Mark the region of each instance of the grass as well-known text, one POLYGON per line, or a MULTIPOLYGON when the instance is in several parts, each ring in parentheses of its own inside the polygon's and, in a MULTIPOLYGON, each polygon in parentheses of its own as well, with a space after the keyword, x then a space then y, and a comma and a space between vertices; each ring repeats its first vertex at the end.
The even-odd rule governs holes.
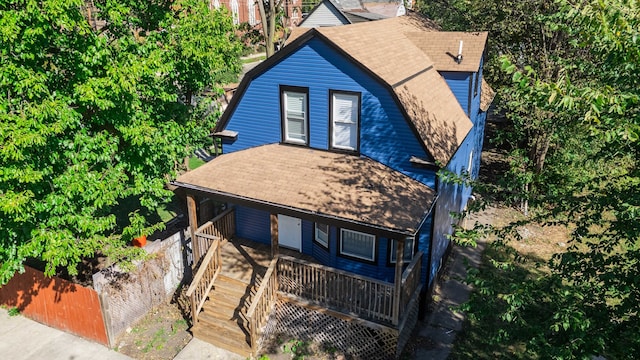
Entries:
POLYGON ((197 168, 205 164, 205 161, 196 156, 193 156, 189 158, 188 164, 189 170, 192 170, 197 168))
POLYGON ((242 64, 246 64, 255 62, 265 60, 266 58, 267 57, 263 55, 263 56, 254 57, 250 58, 246 58, 242 59, 242 64))

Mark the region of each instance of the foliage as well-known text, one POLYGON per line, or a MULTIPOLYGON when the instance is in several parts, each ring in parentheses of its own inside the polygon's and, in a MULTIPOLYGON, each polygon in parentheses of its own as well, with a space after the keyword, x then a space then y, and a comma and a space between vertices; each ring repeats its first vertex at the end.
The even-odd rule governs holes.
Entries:
POLYGON ((572 227, 572 234, 567 250, 554 256, 545 272, 521 272, 528 262, 503 246, 506 236, 515 236, 516 223, 498 232, 498 249, 503 255, 492 254, 485 269, 469 277, 477 289, 467 309, 474 324, 489 323, 491 327, 476 346, 493 347, 516 340, 517 346, 503 350, 520 354, 524 358, 572 359, 603 355, 607 358, 633 359, 640 357, 640 266, 640 171, 638 162, 640 150, 640 3, 636 0, 598 0, 575 3, 564 0, 557 2, 558 11, 547 17, 549 29, 567 34, 569 50, 560 52, 554 61, 562 77, 546 78, 536 68, 519 66, 517 60, 503 60, 503 67, 514 83, 510 90, 520 102, 530 101, 533 106, 566 120, 565 126, 552 131, 563 145, 562 151, 555 151, 553 163, 542 173, 549 188, 537 200, 540 205, 530 220, 548 224, 560 224, 572 227))
POLYGON ((29 256, 46 262, 45 274, 53 275, 58 267, 65 266, 73 276, 81 259, 101 252, 114 258, 131 258, 137 252, 127 245, 133 237, 160 227, 149 224, 142 215, 144 211, 132 211, 124 223, 115 216, 123 199, 136 198, 143 209, 153 209, 172 194, 163 187, 174 174, 183 158, 204 142, 215 120, 215 106, 207 98, 194 105, 195 95, 206 89, 220 91, 216 85, 223 73, 240 70, 238 58, 241 47, 235 37, 231 20, 218 11, 210 11, 205 2, 197 0, 177 0, 172 2, 96 1, 93 11, 80 0, 9 0, 0 4, 0 223, 0 284, 5 283, 29 256))
POLYGON ((20 311, 17 307, 13 307, 9 309, 8 310, 8 315, 12 317, 20 315, 20 311))
POLYGON ((283 353, 287 354, 291 354, 292 358, 296 360, 303 360, 305 357, 305 355, 310 355, 309 345, 311 344, 301 340, 296 340, 294 339, 289 341, 283 345, 283 353))
POLYGON ((288 35, 289 28, 288 30, 289 19, 285 8, 286 4, 283 0, 259 0, 258 3, 262 27, 261 28, 262 33, 265 44, 265 50, 267 58, 273 55, 276 50, 276 44, 280 47, 284 46, 284 43, 288 35))

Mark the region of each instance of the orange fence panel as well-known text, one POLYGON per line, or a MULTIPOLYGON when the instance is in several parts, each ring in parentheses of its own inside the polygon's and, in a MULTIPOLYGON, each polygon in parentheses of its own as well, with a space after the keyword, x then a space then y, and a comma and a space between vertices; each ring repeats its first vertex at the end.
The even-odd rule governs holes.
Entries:
POLYGON ((49 278, 39 271, 25 266, 25 273, 15 275, 8 283, 0 288, 0 303, 10 307, 15 307, 25 316, 47 325, 97 342, 105 345, 109 345, 98 295, 95 290, 55 277, 49 278))

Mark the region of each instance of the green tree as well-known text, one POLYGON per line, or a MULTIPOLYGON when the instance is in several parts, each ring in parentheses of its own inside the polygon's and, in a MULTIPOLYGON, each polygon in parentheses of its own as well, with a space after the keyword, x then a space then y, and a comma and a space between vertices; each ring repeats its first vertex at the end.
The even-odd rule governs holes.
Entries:
MULTIPOLYGON (((525 349, 521 353, 522 358, 578 359, 601 354, 607 358, 634 359, 640 357, 640 232, 640 140, 640 3, 636 0, 600 0, 575 3, 564 0, 558 3, 558 11, 549 18, 550 30, 563 32, 572 40, 568 43, 579 56, 568 58, 559 55, 556 62, 563 67, 564 81, 544 81, 537 70, 517 66, 514 62, 503 59, 504 68, 514 82, 511 91, 516 99, 527 101, 531 92, 537 95, 535 104, 553 113, 571 117, 575 131, 561 134, 569 145, 548 170, 547 178, 554 190, 546 192, 534 219, 545 224, 565 224, 572 229, 568 250, 554 256, 543 272, 514 276, 522 267, 518 257, 494 258, 486 265, 497 270, 492 272, 474 272, 470 279, 478 288, 467 307, 471 317, 492 327, 480 346, 495 347, 517 338, 525 349), (508 277, 514 280, 505 284, 503 279, 508 277)), ((502 241, 519 224, 513 224, 497 234, 502 241)))
POLYGON ((8 0, 0 4, 0 157, 0 284, 6 283, 28 257, 46 262, 46 275, 52 275, 62 265, 75 275, 77 265, 83 258, 103 253, 115 259, 131 258, 137 254, 127 245, 133 237, 159 228, 144 219, 144 209, 153 209, 171 195, 164 185, 175 174, 182 159, 205 141, 215 120, 210 108, 216 108, 210 100, 196 96, 205 90, 221 91, 218 81, 226 73, 240 71, 239 56, 241 46, 235 37, 232 21, 221 12, 208 10, 206 2, 197 0, 155 1, 95 1, 96 10, 81 0, 8 0), (122 203, 133 199, 140 204, 140 209, 129 213, 127 221, 117 221, 116 213, 123 211, 122 203))
POLYGON ((261 20, 261 31, 265 41, 265 49, 267 58, 273 55, 276 49, 275 45, 277 43, 281 46, 283 46, 287 36, 287 28, 288 16, 282 4, 286 5, 284 0, 258 0, 259 11, 261 20))
POLYGON ((495 102, 499 105, 498 111, 506 116, 510 125, 507 131, 501 131, 493 141, 509 148, 511 170, 504 180, 512 201, 520 201, 522 211, 527 212, 529 200, 543 197, 547 189, 544 169, 549 160, 554 161, 553 156, 561 153, 568 144, 565 134, 577 131, 574 118, 571 114, 556 112, 546 98, 541 85, 527 88, 528 92, 515 94, 510 90, 511 76, 521 76, 505 72, 502 57, 510 59, 513 67, 527 68, 540 84, 565 81, 567 68, 561 60, 587 56, 584 52, 570 46, 568 32, 557 29, 553 15, 559 10, 559 4, 554 0, 513 1, 507 0, 438 0, 417 2, 417 6, 420 11, 439 23, 446 30, 473 31, 489 31, 488 58, 484 73, 485 78, 499 91, 495 102))

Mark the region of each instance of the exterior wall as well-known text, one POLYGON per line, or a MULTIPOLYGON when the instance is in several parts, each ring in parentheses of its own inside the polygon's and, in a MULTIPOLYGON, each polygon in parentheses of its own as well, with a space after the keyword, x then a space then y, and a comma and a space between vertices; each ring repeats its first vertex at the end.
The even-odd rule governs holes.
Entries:
POLYGON ((336 9, 332 6, 327 6, 327 2, 321 2, 300 24, 299 26, 307 28, 329 26, 336 26, 349 24, 349 21, 336 9))
POLYGON ((257 242, 267 244, 271 244, 270 223, 270 213, 265 211, 237 205, 235 206, 236 226, 236 236, 257 242))
POLYGON ((465 112, 469 115, 469 109, 470 111, 469 102, 470 81, 472 81, 472 73, 462 72, 440 72, 440 74, 445 80, 461 106, 465 112))
MULTIPOLYGON (((377 237, 376 259, 374 263, 352 259, 339 254, 339 228, 330 225, 329 238, 329 245, 328 249, 313 241, 314 235, 314 222, 302 218, 302 252, 307 255, 313 256, 319 263, 342 270, 388 282, 394 282, 395 268, 393 264, 389 264, 389 238, 377 237)), ((270 225, 268 212, 247 207, 235 205, 236 223, 236 233, 239 237, 265 244, 270 244, 270 225)), ((427 220, 419 232, 419 250, 427 254, 430 241, 431 221, 427 220)), ((426 254, 423 263, 424 271, 423 282, 426 278, 426 254)))
POLYGON ((429 158, 409 126, 388 90, 366 73, 319 39, 313 39, 265 72, 255 77, 244 93, 238 104, 227 125, 226 129, 238 132, 238 139, 232 144, 225 145, 223 151, 227 153, 271 143, 277 143, 281 141, 280 85, 309 87, 309 129, 310 147, 325 150, 329 148, 329 89, 361 92, 361 110, 360 153, 422 182, 431 187, 435 186, 435 171, 412 167, 410 157, 429 158))

